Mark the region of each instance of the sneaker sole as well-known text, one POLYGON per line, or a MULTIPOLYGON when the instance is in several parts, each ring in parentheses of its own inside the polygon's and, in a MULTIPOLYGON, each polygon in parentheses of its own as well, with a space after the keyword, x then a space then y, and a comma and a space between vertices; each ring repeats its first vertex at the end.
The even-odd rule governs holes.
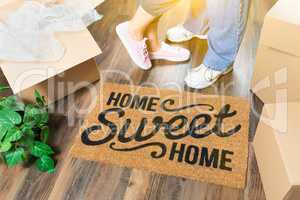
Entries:
POLYGON ((208 38, 208 36, 206 35, 194 35, 185 39, 178 40, 174 40, 168 37, 168 40, 171 42, 176 43, 180 43, 189 41, 193 39, 193 38, 197 38, 201 40, 207 40, 208 38))
POLYGON ((187 61, 191 58, 190 57, 185 59, 181 59, 174 57, 164 57, 154 56, 150 56, 150 59, 153 60, 165 60, 175 62, 182 62, 187 61))
POLYGON ((120 24, 116 26, 116 32, 118 36, 126 50, 132 61, 140 68, 144 70, 148 70, 153 66, 148 67, 144 67, 139 65, 133 58, 128 50, 129 49, 126 44, 127 44, 125 40, 122 36, 122 33, 120 29, 120 24))
POLYGON ((233 71, 233 67, 231 67, 219 75, 214 79, 215 80, 211 82, 211 84, 205 87, 200 87, 196 86, 194 88, 194 86, 192 87, 187 84, 185 80, 185 83, 186 85, 191 88, 196 89, 204 89, 210 87, 212 85, 223 76, 224 76, 232 72, 233 71))

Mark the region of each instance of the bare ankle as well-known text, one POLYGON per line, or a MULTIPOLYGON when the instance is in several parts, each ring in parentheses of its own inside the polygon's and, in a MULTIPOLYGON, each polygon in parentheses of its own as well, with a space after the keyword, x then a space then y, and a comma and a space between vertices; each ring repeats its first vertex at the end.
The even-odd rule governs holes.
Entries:
POLYGON ((154 42, 150 40, 148 40, 148 45, 150 53, 151 52, 155 52, 159 50, 160 50, 161 46, 160 43, 154 42))
POLYGON ((133 26, 130 22, 129 25, 129 30, 128 30, 131 37, 134 39, 139 41, 143 39, 144 37, 143 31, 140 30, 134 27, 133 26))

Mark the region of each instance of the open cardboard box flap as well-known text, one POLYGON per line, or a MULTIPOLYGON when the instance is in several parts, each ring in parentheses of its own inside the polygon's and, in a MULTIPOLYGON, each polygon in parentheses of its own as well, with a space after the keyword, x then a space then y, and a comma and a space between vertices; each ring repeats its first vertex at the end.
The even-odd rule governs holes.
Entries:
POLYGON ((300 185, 300 171, 299 173, 300 165, 299 153, 300 151, 300 135, 299 128, 300 130, 299 118, 298 116, 300 112, 300 103, 289 103, 267 104, 265 107, 266 112, 271 119, 270 125, 273 129, 283 161, 289 173, 289 178, 292 184, 300 185))
MULTIPOLYGON (((87 28, 85 30, 69 33, 71 32, 63 32, 55 33, 58 40, 64 45, 67 50, 64 56, 60 61, 56 62, 29 62, 25 63, 17 62, 12 62, 0 61, 0 65, 12 89, 15 94, 42 82, 73 67, 84 62, 102 53, 96 42, 91 35, 87 28)), ((5 19, 9 14, 13 12, 23 4, 24 0, 11 0, 0 7, 0 19, 5 19)))
POLYGON ((300 111, 300 103, 279 103, 275 104, 265 104, 263 111, 254 141, 254 147, 259 168, 260 173, 267 199, 273 200, 286 199, 300 199, 300 160, 299 156, 300 148, 300 136, 299 129, 300 127, 298 114, 300 111))
MULTIPOLYGON (((89 85, 99 79, 99 72, 94 58, 99 55, 101 51, 96 42, 86 27, 84 30, 76 32, 61 32, 55 33, 56 38, 62 43, 66 50, 65 54, 62 59, 56 62, 16 62, 0 61, 1 68, 14 94, 18 94, 23 100, 31 102, 34 101, 33 92, 35 89, 39 90, 42 95, 47 97, 49 104, 54 102, 72 93, 81 88, 89 85)), ((0 20, 5 18, 17 9, 23 4, 24 0, 9 0, 0 5, 0 20)), ((98 2, 102 0, 94 0, 98 2)))
POLYGON ((300 4, 298 0, 279 0, 272 8, 267 14, 264 21, 264 25, 262 31, 261 40, 260 42, 265 45, 278 50, 283 51, 289 54, 300 57, 300 41, 300 4))

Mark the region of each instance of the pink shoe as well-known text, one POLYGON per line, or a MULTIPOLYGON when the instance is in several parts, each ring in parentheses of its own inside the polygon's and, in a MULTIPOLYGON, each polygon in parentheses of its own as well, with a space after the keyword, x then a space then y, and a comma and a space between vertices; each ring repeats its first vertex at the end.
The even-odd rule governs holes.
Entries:
POLYGON ((132 39, 128 31, 129 22, 125 22, 120 24, 116 26, 116 31, 120 39, 127 51, 129 55, 136 65, 137 65, 142 69, 147 70, 151 68, 152 66, 150 58, 148 52, 146 43, 146 39, 139 41, 132 39))
POLYGON ((160 59, 177 62, 181 62, 184 61, 189 60, 190 56, 190 51, 184 48, 171 46, 164 42, 161 43, 161 47, 158 51, 154 52, 150 52, 150 59, 154 60, 156 59, 160 59))

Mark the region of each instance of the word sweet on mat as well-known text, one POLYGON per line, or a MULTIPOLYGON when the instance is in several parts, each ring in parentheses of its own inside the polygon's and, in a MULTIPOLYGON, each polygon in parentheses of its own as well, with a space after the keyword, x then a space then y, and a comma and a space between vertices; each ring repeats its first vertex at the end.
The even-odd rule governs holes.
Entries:
POLYGON ((77 157, 105 162, 124 166, 144 169, 164 174, 185 177, 243 189, 245 182, 248 148, 248 139, 247 141, 249 108, 246 101, 240 98, 212 96, 204 96, 194 93, 179 93, 175 91, 113 84, 105 84, 102 89, 97 108, 90 114, 80 131, 80 136, 76 141, 71 152, 77 157))

